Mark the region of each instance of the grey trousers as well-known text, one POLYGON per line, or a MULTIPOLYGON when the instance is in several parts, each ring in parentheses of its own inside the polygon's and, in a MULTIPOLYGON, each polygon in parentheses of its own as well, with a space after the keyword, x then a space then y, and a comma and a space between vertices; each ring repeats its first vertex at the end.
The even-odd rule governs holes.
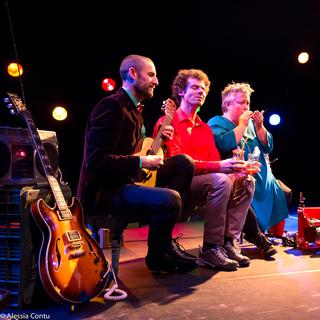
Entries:
POLYGON ((226 237, 233 239, 239 240, 244 224, 247 212, 253 197, 254 191, 254 178, 248 180, 246 175, 236 174, 213 173, 194 175, 191 185, 191 192, 192 202, 194 205, 205 204, 206 208, 205 213, 205 217, 203 241, 207 243, 223 245, 226 237))

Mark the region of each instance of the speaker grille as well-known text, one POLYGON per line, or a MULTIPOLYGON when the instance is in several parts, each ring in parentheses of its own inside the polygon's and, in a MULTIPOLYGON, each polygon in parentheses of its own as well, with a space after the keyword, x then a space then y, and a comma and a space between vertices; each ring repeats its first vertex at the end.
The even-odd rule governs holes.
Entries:
POLYGON ((11 163, 11 158, 10 151, 8 147, 4 142, 0 141, 0 177, 4 176, 8 171, 10 167, 11 163))
MULTIPOLYGON (((48 184, 42 165, 33 145, 29 130, 22 128, 0 127, 0 186, 4 186, 41 184, 48 184)), ((54 131, 38 130, 43 146, 46 151, 54 172, 56 174, 58 173, 59 163, 58 154, 58 142, 54 131)))
POLYGON ((25 179, 32 178, 34 174, 33 169, 33 147, 29 145, 13 145, 11 146, 12 154, 12 168, 11 177, 14 179, 18 179, 20 178, 25 179))

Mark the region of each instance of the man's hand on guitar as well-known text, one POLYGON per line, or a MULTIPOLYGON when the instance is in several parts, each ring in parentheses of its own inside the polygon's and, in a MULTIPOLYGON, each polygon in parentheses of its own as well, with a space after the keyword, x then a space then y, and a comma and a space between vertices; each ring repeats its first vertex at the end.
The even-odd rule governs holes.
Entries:
POLYGON ((166 125, 161 127, 161 136, 163 140, 169 139, 170 140, 174 139, 173 138, 174 129, 173 128, 171 125, 166 125))
POLYGON ((166 113, 166 117, 160 128, 161 138, 164 140, 168 139, 171 140, 173 139, 174 130, 172 126, 168 124, 171 123, 173 117, 176 110, 176 105, 173 99, 169 98, 167 100, 163 101, 162 110, 166 113))
POLYGON ((163 165, 163 158, 162 156, 154 155, 146 155, 148 156, 144 156, 140 157, 140 158, 142 162, 142 168, 148 169, 151 170, 155 170, 159 169, 160 166, 163 165))

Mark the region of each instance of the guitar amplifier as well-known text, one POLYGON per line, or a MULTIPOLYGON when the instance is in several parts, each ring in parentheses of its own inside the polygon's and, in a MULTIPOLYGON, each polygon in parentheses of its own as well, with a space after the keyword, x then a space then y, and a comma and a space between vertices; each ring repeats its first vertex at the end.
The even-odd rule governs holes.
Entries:
MULTIPOLYGON (((32 142, 30 133, 28 129, 8 127, 0 127, 0 186, 27 185, 34 185, 32 184, 43 185, 48 184, 42 165, 32 142)), ((38 130, 44 148, 47 154, 56 175, 58 172, 59 165, 58 158, 58 143, 56 133, 52 131, 38 130)))
POLYGON ((308 250, 311 249, 320 249, 320 207, 298 207, 298 232, 296 238, 297 245, 302 249, 308 250))

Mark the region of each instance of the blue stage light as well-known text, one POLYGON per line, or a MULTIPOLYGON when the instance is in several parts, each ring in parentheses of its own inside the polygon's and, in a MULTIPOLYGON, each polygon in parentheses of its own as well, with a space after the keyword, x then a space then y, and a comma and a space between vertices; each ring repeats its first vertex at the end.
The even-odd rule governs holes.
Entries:
POLYGON ((275 126, 279 125, 281 121, 281 117, 277 114, 273 114, 269 117, 269 121, 270 125, 275 126))

